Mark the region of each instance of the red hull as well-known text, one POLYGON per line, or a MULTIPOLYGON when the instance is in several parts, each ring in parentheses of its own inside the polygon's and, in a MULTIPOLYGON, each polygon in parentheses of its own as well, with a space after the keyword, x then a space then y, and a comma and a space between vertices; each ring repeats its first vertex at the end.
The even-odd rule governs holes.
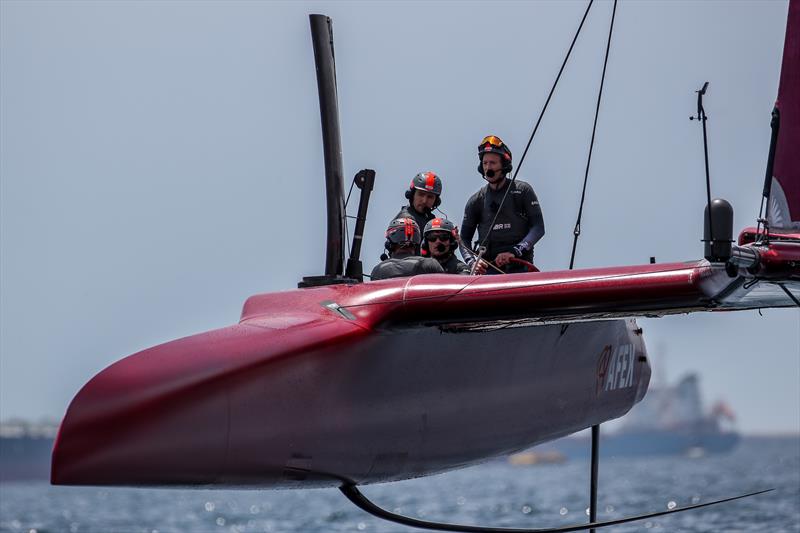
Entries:
POLYGON ((346 286, 338 285, 253 296, 245 304, 240 324, 156 346, 120 361, 95 376, 75 397, 63 421, 53 454, 52 481, 57 484, 146 485, 319 486, 390 481, 452 469, 558 437, 625 414, 645 394, 650 374, 641 333, 633 320, 607 320, 613 317, 794 305, 791 294, 800 294, 800 244, 785 242, 761 250, 764 273, 777 272, 781 283, 730 275, 723 266, 700 262, 481 277, 431 275, 346 286))
POLYGON ((57 484, 146 485, 326 486, 340 484, 342 479, 363 483, 407 478, 459 467, 548 440, 624 414, 645 393, 650 374, 640 333, 632 320, 575 324, 562 335, 560 326, 541 326, 490 331, 429 326, 397 327, 398 313, 409 313, 410 293, 450 291, 468 278, 449 276, 430 276, 417 279, 300 290, 251 298, 246 305, 241 324, 167 343, 121 360, 94 377, 73 400, 61 428, 53 456, 52 481, 57 484), (618 383, 604 391, 603 378, 614 351, 630 347, 631 368, 623 369, 618 383), (320 304, 331 301, 348 304, 353 320, 320 304))

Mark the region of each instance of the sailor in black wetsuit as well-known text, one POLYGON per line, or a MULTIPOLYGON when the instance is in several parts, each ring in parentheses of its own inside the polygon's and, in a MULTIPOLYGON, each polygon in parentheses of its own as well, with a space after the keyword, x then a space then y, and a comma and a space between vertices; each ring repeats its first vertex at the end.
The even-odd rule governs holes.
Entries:
POLYGON ((371 280, 376 280, 430 273, 444 273, 443 269, 437 260, 419 256, 419 251, 421 236, 419 228, 413 219, 407 217, 397 219, 391 222, 386 232, 386 239, 385 246, 390 256, 374 267, 371 274, 371 280))
POLYGON ((400 211, 392 220, 409 217, 415 221, 420 229, 424 228, 427 223, 435 217, 432 211, 441 204, 442 182, 440 178, 434 173, 429 171, 417 174, 412 180, 409 187, 405 192, 405 196, 409 203, 407 206, 403 206, 400 211))
MULTIPOLYGON (((506 273, 521 272, 526 270, 524 266, 510 261, 515 257, 532 263, 534 246, 545 233, 542 213, 537 196, 529 184, 520 180, 511 181, 507 176, 512 169, 512 157, 510 149, 497 136, 488 136, 479 145, 478 152, 480 163, 477 169, 488 183, 470 198, 467 203, 461 228, 463 243, 470 243, 477 228, 480 243, 489 235, 485 243, 486 251, 483 257, 488 261, 493 262, 506 273)), ((474 260, 474 255, 462 249, 462 254, 469 264, 474 260)), ((493 269, 489 269, 487 273, 498 273, 493 269)))
POLYGON ((470 274, 470 267, 455 256, 455 250, 458 249, 458 239, 457 230, 453 223, 446 219, 440 218, 434 218, 426 224, 423 234, 423 241, 421 247, 423 255, 427 255, 437 260, 441 265, 446 273, 455 274, 470 274))

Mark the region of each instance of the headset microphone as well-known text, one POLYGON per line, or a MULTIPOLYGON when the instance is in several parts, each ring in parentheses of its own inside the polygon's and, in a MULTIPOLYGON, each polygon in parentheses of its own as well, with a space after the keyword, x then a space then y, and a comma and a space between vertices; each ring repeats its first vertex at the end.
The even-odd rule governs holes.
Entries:
POLYGON ((496 172, 495 170, 491 169, 485 172, 485 177, 492 178, 495 176, 496 172))
POLYGON ((447 248, 443 243, 439 242, 436 247, 437 252, 442 253, 444 253, 445 252, 447 248))

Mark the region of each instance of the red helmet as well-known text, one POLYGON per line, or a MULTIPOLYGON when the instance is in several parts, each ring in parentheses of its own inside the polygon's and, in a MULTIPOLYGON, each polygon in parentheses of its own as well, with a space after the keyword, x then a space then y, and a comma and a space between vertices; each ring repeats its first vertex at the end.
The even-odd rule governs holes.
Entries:
POLYGON ((412 244, 418 246, 421 241, 421 233, 419 227, 413 219, 409 218, 400 218, 392 221, 386 231, 386 248, 388 249, 394 245, 412 244))
POLYGON ((478 166, 478 172, 483 175, 482 161, 485 154, 488 153, 493 153, 497 154, 501 157, 502 165, 502 171, 507 174, 512 171, 512 153, 505 143, 498 137, 493 135, 489 135, 482 140, 478 148, 478 155, 481 162, 478 166))

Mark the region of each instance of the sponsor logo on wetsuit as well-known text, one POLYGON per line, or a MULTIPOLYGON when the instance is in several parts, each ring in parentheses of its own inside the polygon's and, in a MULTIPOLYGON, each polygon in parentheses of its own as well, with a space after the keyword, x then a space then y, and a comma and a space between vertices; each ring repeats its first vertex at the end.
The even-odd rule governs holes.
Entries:
POLYGON ((512 225, 510 224, 512 223, 498 223, 493 226, 492 230, 510 229, 512 225))

